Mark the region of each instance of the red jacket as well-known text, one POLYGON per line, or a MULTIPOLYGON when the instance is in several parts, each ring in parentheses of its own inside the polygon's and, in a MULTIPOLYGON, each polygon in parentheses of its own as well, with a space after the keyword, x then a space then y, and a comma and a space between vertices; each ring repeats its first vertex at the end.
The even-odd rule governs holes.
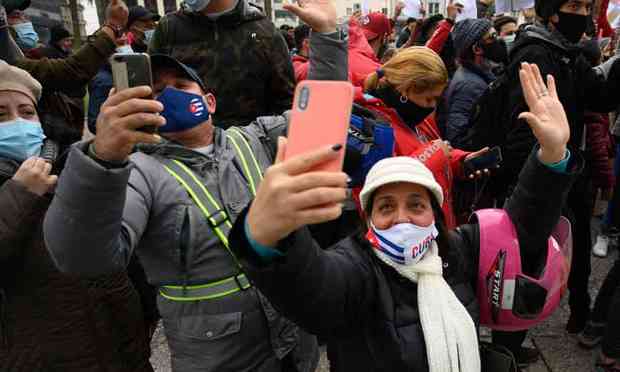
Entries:
POLYGON ((357 87, 363 87, 366 77, 371 73, 376 71, 381 65, 374 53, 374 51, 369 44, 361 28, 356 20, 352 19, 349 23, 349 55, 348 59, 349 63, 349 76, 353 85, 357 87))
POLYGON ((609 23, 607 16, 607 12, 609 4, 609 0, 603 0, 600 5, 599 15, 596 21, 597 27, 597 34, 602 31, 600 35, 602 37, 610 37, 614 36, 614 31, 609 23))
POLYGON ((388 107, 378 98, 365 96, 363 100, 355 102, 380 114, 387 118, 394 129, 395 137, 395 156, 410 156, 419 159, 431 170, 438 183, 442 186, 444 197, 444 203, 442 207, 448 228, 451 229, 456 227, 456 219, 452 207, 452 189, 454 177, 462 177, 462 162, 469 153, 459 150, 453 149, 448 158, 444 153, 441 146, 434 141, 441 139, 433 114, 429 115, 426 119, 413 130, 406 125, 394 109, 388 107))
POLYGON ((607 115, 603 115, 596 113, 586 112, 584 119, 586 126, 586 153, 592 168, 592 180, 593 184, 596 188, 607 189, 613 189, 615 182, 611 160, 613 157, 613 143, 609 129, 609 121, 607 115))
POLYGON ((295 55, 292 57, 292 61, 294 69, 295 81, 299 82, 303 80, 306 80, 308 72, 309 64, 309 59, 305 57, 299 55, 295 55))
POLYGON ((436 30, 431 37, 427 42, 425 46, 440 54, 447 40, 450 36, 451 31, 454 25, 453 20, 445 19, 440 22, 436 30))

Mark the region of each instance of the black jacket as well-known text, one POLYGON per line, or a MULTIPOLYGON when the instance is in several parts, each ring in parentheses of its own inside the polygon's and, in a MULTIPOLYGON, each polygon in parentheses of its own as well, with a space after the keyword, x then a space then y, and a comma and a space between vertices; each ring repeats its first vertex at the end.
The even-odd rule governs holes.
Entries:
MULTIPOLYGON (((574 152, 581 147, 584 128, 584 110, 604 113, 612 111, 620 101, 620 64, 616 63, 612 69, 606 82, 597 75, 582 54, 578 47, 569 43, 557 32, 552 32, 537 26, 529 26, 519 34, 511 52, 511 68, 508 69, 510 89, 508 101, 510 109, 509 127, 506 131, 503 146, 504 161, 502 168, 501 177, 495 180, 506 187, 515 184, 517 176, 536 141, 530 127, 523 121, 518 119, 519 114, 528 110, 523 96, 518 74, 518 66, 523 62, 527 62, 537 64, 543 76, 553 75, 556 81, 559 98, 566 112, 571 128, 570 145, 574 152)), ((496 126, 504 130, 503 125, 496 126)))
MULTIPOLYGON (((253 281, 277 308, 308 331, 328 340, 328 352, 333 371, 411 371, 422 372, 428 370, 424 339, 417 306, 417 286, 377 259, 365 239, 361 236, 345 239, 326 251, 321 250, 313 241, 307 229, 299 230, 281 242, 277 248, 287 254, 267 265, 262 264, 247 241, 244 229, 245 214, 237 220, 230 237, 232 246, 253 281)), ((522 173, 519 184, 505 207, 514 222, 520 242, 524 271, 533 275, 540 271, 546 252, 546 242, 560 215, 560 211, 575 174, 581 169, 581 160, 572 164, 567 174, 557 173, 549 169, 532 156, 522 173)), ((449 233, 448 245, 439 248, 444 264, 444 277, 474 320, 478 320, 478 305, 475 294, 479 251, 479 230, 477 224, 467 224, 449 233)))

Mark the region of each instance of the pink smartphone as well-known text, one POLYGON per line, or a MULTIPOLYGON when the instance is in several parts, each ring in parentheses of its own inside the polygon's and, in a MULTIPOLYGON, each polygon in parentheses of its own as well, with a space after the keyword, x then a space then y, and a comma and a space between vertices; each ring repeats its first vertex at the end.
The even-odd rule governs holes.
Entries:
POLYGON ((354 92, 353 87, 349 82, 339 81, 315 81, 307 80, 299 83, 296 89, 288 132, 288 140, 285 155, 285 159, 329 145, 341 144, 343 147, 338 158, 322 164, 313 170, 333 171, 337 172, 342 170, 347 136, 350 120, 354 92))

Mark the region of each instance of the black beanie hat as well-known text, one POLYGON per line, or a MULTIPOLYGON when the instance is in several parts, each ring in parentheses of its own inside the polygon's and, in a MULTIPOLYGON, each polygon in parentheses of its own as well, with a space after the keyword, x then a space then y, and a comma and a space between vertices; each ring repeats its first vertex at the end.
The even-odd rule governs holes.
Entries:
POLYGON ((69 31, 65 29, 63 25, 57 25, 53 27, 52 27, 50 31, 50 44, 55 44, 61 40, 67 38, 72 37, 72 35, 69 31))
POLYGON ((557 13, 562 5, 569 0, 535 0, 535 10, 538 17, 539 17, 546 23, 550 17, 557 13))

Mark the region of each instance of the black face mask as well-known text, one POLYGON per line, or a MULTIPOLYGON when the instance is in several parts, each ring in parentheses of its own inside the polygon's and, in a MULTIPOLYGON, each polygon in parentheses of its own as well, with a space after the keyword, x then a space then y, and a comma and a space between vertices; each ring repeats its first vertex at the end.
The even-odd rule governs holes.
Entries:
POLYGON ((405 102, 401 101, 401 94, 391 87, 384 87, 386 88, 381 88, 376 92, 378 97, 382 99, 386 105, 396 110, 399 115, 405 124, 413 128, 419 124, 436 109, 432 108, 424 108, 407 99, 405 102))
POLYGON ((587 27, 587 16, 574 14, 560 11, 557 13, 559 17, 559 22, 554 24, 555 28, 571 43, 578 43, 581 39, 587 27))
POLYGON ((489 44, 481 44, 480 46, 484 53, 484 57, 494 62, 499 63, 504 63, 504 64, 508 62, 508 52, 507 47, 505 41, 500 39, 496 39, 496 40, 489 44))

